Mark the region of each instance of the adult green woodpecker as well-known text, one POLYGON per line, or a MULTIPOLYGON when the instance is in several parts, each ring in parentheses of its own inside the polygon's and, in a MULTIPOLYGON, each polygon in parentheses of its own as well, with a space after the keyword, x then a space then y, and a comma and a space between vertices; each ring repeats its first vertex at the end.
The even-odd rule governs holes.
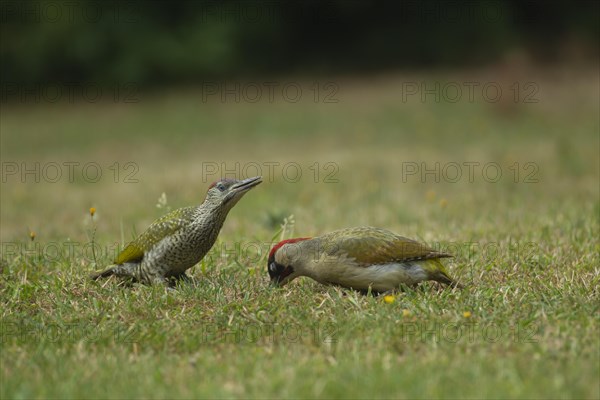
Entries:
POLYGON ((447 273, 439 259, 452 256, 450 254, 437 251, 413 240, 395 234, 387 230, 371 227, 357 227, 338 230, 315 238, 300 238, 284 240, 273 247, 268 257, 268 270, 272 284, 283 286, 299 276, 307 276, 323 284, 332 284, 364 291, 370 289, 379 293, 396 289, 402 284, 413 285, 426 280, 433 280, 452 286, 461 287, 447 273))
POLYGON ((237 202, 251 189, 262 182, 262 177, 253 177, 241 181, 229 179, 220 180, 210 185, 203 203, 199 206, 181 208, 171 212, 152 223, 148 229, 123 249, 108 269, 92 275, 92 279, 104 278, 113 275, 131 278, 135 281, 147 284, 169 284, 172 279, 189 279, 184 272, 199 262, 208 252, 214 244, 228 213, 237 202))

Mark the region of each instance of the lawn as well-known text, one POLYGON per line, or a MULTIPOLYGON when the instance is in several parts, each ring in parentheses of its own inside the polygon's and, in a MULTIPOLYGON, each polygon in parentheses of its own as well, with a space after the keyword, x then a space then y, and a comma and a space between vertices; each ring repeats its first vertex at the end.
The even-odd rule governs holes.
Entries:
POLYGON ((287 80, 303 88, 302 97, 294 102, 277 92, 272 101, 265 96, 256 101, 207 95, 201 86, 135 94, 135 102, 116 101, 48 101, 2 104, 0 121, 2 170, 1 210, 1 398, 257 397, 452 398, 600 398, 600 171, 599 80, 596 68, 578 70, 533 70, 524 75, 498 77, 491 71, 434 72, 332 80, 335 94, 322 82, 287 80), (449 273, 467 287, 461 291, 429 283, 399 292, 386 300, 300 279, 281 289, 269 288, 266 259, 270 245, 282 238, 317 235, 334 229, 362 225, 380 226, 456 254, 447 264, 449 273), (189 271, 195 280, 168 291, 161 287, 123 286, 116 280, 89 282, 87 274, 110 263, 117 250, 169 209, 200 203, 209 184, 221 176, 260 175, 265 182, 247 194, 231 212, 214 247, 202 262, 189 271), (494 102, 477 90, 471 102, 463 82, 499 83, 503 94, 494 102), (422 83, 434 88, 437 81, 447 96, 408 94, 422 83), (448 97, 457 85, 465 91, 458 101, 448 97))

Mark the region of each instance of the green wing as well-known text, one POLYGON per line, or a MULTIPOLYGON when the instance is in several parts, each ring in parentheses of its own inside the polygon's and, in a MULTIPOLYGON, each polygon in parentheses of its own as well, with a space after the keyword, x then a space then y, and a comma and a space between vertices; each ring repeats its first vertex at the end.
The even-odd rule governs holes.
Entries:
POLYGON ((126 246, 119 254, 114 261, 115 264, 122 264, 128 262, 134 262, 139 261, 143 258, 144 254, 161 240, 168 236, 172 235, 183 227, 189 224, 197 207, 192 206, 178 209, 167 214, 155 221, 149 226, 147 230, 126 246))
POLYGON ((425 245, 383 229, 368 227, 356 227, 332 232, 322 236, 325 252, 330 255, 337 255, 344 254, 354 259, 361 265, 365 266, 393 262, 403 262, 448 257, 453 257, 449 254, 437 251, 425 245))

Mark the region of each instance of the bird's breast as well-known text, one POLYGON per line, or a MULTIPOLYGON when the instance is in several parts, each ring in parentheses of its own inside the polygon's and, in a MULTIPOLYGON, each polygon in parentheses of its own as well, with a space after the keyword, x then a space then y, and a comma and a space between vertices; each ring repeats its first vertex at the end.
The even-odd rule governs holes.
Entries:
POLYGON ((160 242, 144 257, 147 264, 158 265, 168 271, 173 272, 182 272, 199 262, 208 252, 214 244, 219 233, 218 229, 210 229, 210 227, 203 227, 206 229, 194 229, 196 228, 185 229, 176 234, 164 239, 160 242))
POLYGON ((383 292, 397 288, 402 284, 409 285, 413 285, 427 279, 427 274, 418 261, 377 264, 366 266, 359 265, 352 260, 333 261, 322 263, 314 266, 314 270, 317 272, 313 278, 324 283, 330 283, 362 290, 366 290, 370 287, 376 291, 383 292))

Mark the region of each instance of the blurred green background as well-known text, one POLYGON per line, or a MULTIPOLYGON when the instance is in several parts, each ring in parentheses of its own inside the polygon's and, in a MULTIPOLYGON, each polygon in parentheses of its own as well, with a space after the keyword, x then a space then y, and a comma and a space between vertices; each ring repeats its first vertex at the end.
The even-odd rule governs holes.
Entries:
POLYGON ((1 73, 3 81, 18 82, 93 81, 97 82, 134 81, 142 85, 162 85, 177 82, 196 82, 203 79, 301 74, 361 73, 401 68, 430 68, 485 65, 516 49, 526 52, 540 62, 577 61, 597 55, 600 33, 598 26, 598 3, 594 1, 442 1, 311 1, 297 2, 265 1, 153 1, 149 2, 27 1, 2 1, 1 73))
POLYGON ((0 196, 0 324, 1 398, 215 398, 344 398, 599 398, 600 305, 600 101, 598 1, 433 1, 181 2, 1 1, 0 196), (301 279, 278 291, 269 289, 265 261, 273 240, 361 225, 379 226, 454 253, 447 270, 468 288, 461 292, 428 284, 396 294, 393 303, 301 279), (168 292, 158 287, 123 288, 114 281, 89 282, 87 274, 110 263, 116 251, 169 209, 201 203, 209 183, 222 177, 260 174, 265 180, 232 210, 211 253, 190 271, 196 282, 168 292), (293 339, 267 332, 269 327, 291 327, 302 333, 293 339), (322 325, 333 328, 335 341, 303 333, 321 330, 322 325), (453 327, 471 327, 474 335, 453 336, 453 327), (261 252, 250 256, 236 249, 246 246, 261 252), (251 330, 258 333, 252 340, 236 335, 251 330), (93 242, 99 247, 94 257, 88 252, 93 242))

